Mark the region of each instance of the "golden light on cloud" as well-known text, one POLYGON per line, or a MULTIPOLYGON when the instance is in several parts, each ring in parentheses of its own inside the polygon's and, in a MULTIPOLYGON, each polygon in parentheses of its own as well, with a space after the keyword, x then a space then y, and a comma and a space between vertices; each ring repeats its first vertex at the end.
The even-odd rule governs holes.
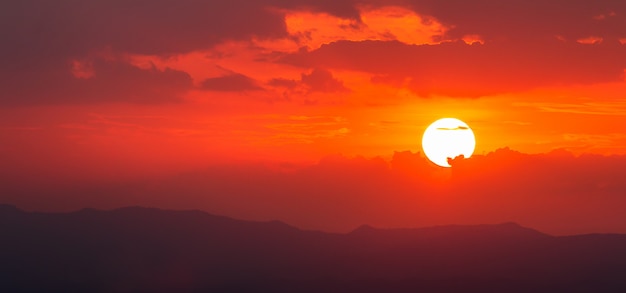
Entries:
POLYGON ((469 45, 476 43, 483 44, 485 43, 482 37, 474 34, 475 35, 466 35, 461 39, 467 44, 471 44, 469 45))
POLYGON ((341 18, 324 13, 304 12, 287 12, 285 19, 287 30, 291 35, 299 38, 299 45, 315 49, 325 44, 341 40, 361 41, 366 40, 396 40, 408 44, 423 44, 438 43, 433 41, 433 37, 442 35, 447 28, 435 20, 424 18, 409 9, 398 7, 389 6, 378 8, 361 8, 361 22, 354 20, 341 18))
POLYGON ((406 8, 389 6, 377 9, 368 10, 364 9, 361 12, 361 17, 363 22, 371 31, 376 32, 381 35, 385 35, 401 42, 408 44, 427 44, 438 43, 433 40, 433 37, 443 35, 447 29, 445 26, 433 19, 427 19, 406 8))
POLYGON ((594 44, 598 44, 602 42, 604 38, 595 36, 589 36, 591 37, 582 38, 577 40, 578 43, 583 44, 590 44, 588 45, 594 44))
POLYGON ((71 63, 71 72, 74 77, 81 79, 87 79, 91 78, 96 75, 92 63, 86 60, 72 60, 71 63))

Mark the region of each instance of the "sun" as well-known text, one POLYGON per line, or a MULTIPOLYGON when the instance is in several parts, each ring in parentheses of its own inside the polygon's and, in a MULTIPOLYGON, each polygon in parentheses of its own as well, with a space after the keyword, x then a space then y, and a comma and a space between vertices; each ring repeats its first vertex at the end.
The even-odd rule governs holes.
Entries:
POLYGON ((425 131, 422 138, 422 147, 424 152, 428 159, 437 165, 443 167, 449 167, 448 158, 454 158, 461 155, 468 159, 474 152, 476 143, 474 133, 468 125, 459 119, 451 118, 442 118, 432 123, 425 131))

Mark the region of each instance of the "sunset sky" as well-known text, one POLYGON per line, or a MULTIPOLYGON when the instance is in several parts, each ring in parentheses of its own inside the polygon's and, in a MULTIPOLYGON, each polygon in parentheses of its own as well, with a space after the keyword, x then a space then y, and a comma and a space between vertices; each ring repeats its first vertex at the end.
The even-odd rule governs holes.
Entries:
POLYGON ((518 0, 502 1, 480 0, 327 0, 132 1, 12 0, 0 2, 0 201, 31 210, 51 211, 138 205, 177 209, 196 209, 245 219, 282 220, 303 228, 346 232, 362 223, 390 227, 408 227, 452 223, 492 223, 513 221, 553 233, 626 232, 626 1, 609 0, 518 0), (434 166, 421 156, 421 135, 431 122, 443 117, 460 118, 473 129, 477 141, 475 155, 450 170, 434 166))

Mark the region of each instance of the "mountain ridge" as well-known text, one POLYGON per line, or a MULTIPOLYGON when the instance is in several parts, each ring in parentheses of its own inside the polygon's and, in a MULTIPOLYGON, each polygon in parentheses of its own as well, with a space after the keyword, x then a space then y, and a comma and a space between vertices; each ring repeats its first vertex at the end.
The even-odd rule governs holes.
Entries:
MULTIPOLYGON (((150 207, 134 206, 121 207, 112 209, 83 208, 78 210, 66 212, 54 212, 26 211, 21 209, 14 205, 6 204, 0 204, 0 212, 12 211, 27 214, 52 215, 66 215, 96 213, 108 213, 112 214, 129 212, 156 213, 160 212, 169 214, 188 215, 196 215, 210 218, 243 222, 272 224, 282 226, 287 226, 301 231, 320 232, 330 234, 351 234, 369 230, 370 231, 386 231, 390 232, 411 231, 463 228, 513 227, 533 231, 540 234, 552 236, 531 228, 525 227, 515 222, 506 222, 491 224, 451 224, 416 227, 384 228, 376 227, 369 224, 363 224, 350 231, 343 233, 320 231, 322 230, 308 230, 297 227, 280 220, 267 220, 263 221, 253 220, 243 220, 232 217, 214 214, 204 211, 196 209, 182 210, 174 210, 150 207)), ((617 233, 588 233, 591 234, 626 235, 617 233)))
POLYGON ((432 292, 485 291, 529 292, 622 292, 626 287, 626 234, 579 235, 566 237, 549 235, 512 223, 489 225, 451 225, 420 228, 380 229, 365 225, 345 234, 302 230, 279 221, 258 222, 238 220, 197 211, 179 211, 134 207, 103 211, 88 209, 67 213, 24 212, 14 207, 0 204, 0 258, 5 266, 0 267, 0 288, 4 291, 51 292, 81 291, 116 292, 140 291, 161 292, 387 292, 414 292, 419 289, 432 292))

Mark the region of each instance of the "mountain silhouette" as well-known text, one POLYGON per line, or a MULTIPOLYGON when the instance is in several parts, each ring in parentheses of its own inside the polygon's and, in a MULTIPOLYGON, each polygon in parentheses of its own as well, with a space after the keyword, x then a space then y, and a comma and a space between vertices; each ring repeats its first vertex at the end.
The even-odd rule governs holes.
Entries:
POLYGON ((304 231, 280 222, 252 222, 211 215, 200 211, 173 211, 134 207, 105 211, 86 209, 69 213, 47 213, 25 212, 8 205, 0 205, 0 291, 5 292, 626 292, 626 235, 612 234, 597 234, 555 237, 511 223, 495 225, 445 226, 411 229, 379 229, 364 225, 347 234, 304 231))

